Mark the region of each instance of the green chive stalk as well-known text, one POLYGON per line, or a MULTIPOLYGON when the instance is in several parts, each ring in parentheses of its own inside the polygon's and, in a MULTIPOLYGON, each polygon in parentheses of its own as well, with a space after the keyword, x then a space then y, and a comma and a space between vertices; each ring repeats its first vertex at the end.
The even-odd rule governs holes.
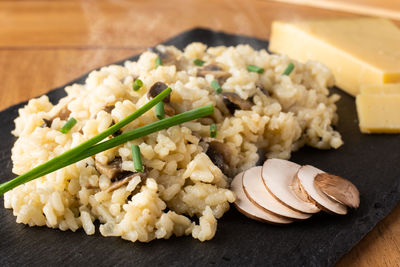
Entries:
POLYGON ((156 117, 160 120, 164 119, 165 117, 164 103, 163 102, 159 102, 155 107, 155 111, 156 117))
POLYGON ((131 147, 132 157, 134 165, 135 170, 138 172, 144 172, 144 170, 141 157, 140 150, 139 146, 137 145, 133 145, 132 143, 131 147))
POLYGON ((260 74, 264 73, 264 68, 259 67, 255 65, 248 65, 246 68, 247 70, 251 72, 255 72, 260 74))
MULTIPOLYGON (((159 121, 154 122, 133 130, 124 133, 111 139, 97 144, 90 147, 79 150, 79 153, 74 153, 72 157, 60 157, 63 155, 72 150, 72 149, 51 160, 12 180, 4 183, 0 185, 0 195, 20 185, 67 166, 94 155, 104 151, 123 144, 129 141, 143 137, 155 132, 186 122, 206 116, 210 115, 214 112, 213 105, 207 105, 202 107, 179 114, 159 121), (54 161, 57 157, 58 161, 54 161)), ((162 94, 159 94, 154 100, 162 94)))
POLYGON ((294 62, 290 62, 282 74, 282 75, 286 75, 289 76, 294 69, 295 67, 296 66, 292 63, 294 62))

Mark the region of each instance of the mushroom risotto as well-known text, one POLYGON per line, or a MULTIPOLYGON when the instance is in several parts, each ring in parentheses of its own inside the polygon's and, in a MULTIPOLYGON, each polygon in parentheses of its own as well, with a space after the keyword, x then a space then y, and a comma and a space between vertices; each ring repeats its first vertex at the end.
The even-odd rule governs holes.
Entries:
MULTIPOLYGON (((6 193, 4 197, 5 208, 12 208, 18 223, 77 231, 81 226, 88 235, 96 233, 95 221, 100 222, 99 231, 104 236, 119 236, 127 240, 144 242, 173 236, 191 235, 201 241, 212 239, 216 232, 218 220, 235 200, 235 196, 229 189, 229 179, 239 172, 255 165, 263 153, 268 157, 288 159, 292 152, 306 144, 321 149, 338 148, 342 143, 340 134, 331 127, 338 120, 335 102, 339 99, 339 95, 330 95, 327 87, 335 85, 333 76, 327 68, 316 62, 300 63, 283 56, 269 54, 264 50, 256 51, 246 44, 233 47, 208 47, 200 43, 191 43, 182 52, 174 47, 159 46, 142 54, 137 62, 126 61, 124 66, 111 65, 90 73, 84 84, 76 84, 66 87, 67 96, 53 106, 46 95, 32 100, 20 110, 13 134, 18 137, 12 150, 13 173, 22 174, 94 136, 126 117, 165 87, 173 88, 170 98, 165 100, 165 115, 169 116, 209 104, 216 106, 213 115, 163 130, 106 151, 22 185, 6 193), (145 172, 135 173, 131 150, 132 143, 139 146, 145 172), (60 129, 71 116, 78 121, 67 134, 61 133, 60 129), (143 85, 137 92, 131 88, 136 79, 143 81, 143 85), (284 73, 287 66, 295 64, 292 73, 284 73), (210 136, 210 126, 215 124, 217 129, 210 136), (258 66, 254 71, 248 65, 258 66)), ((158 120, 153 109, 121 129, 125 132, 158 120)))

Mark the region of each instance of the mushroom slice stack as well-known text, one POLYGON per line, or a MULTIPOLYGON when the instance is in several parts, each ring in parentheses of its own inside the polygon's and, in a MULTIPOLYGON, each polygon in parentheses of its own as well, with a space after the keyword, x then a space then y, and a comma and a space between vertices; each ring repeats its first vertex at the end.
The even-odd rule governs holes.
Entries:
POLYGON ((261 175, 262 167, 260 166, 256 166, 245 171, 243 177, 243 189, 249 200, 257 206, 265 211, 282 217, 300 220, 308 219, 311 215, 294 210, 286 206, 276 199, 266 188, 263 183, 261 175))
POLYGON ((313 213, 317 213, 321 210, 328 212, 342 215, 347 214, 347 206, 353 208, 358 208, 360 201, 358 189, 349 181, 343 178, 325 172, 319 169, 309 165, 301 166, 297 164, 286 160, 276 159, 269 159, 261 166, 253 167, 237 175, 232 181, 231 188, 237 196, 235 204, 236 208, 242 213, 248 217, 256 220, 278 224, 287 224, 296 220, 302 220, 310 218, 313 213))
POLYGON ((320 210, 315 204, 309 201, 305 201, 305 198, 296 194, 296 187, 298 187, 296 179, 296 174, 299 170, 301 166, 295 163, 286 160, 276 159, 268 159, 264 164, 262 168, 262 175, 263 181, 265 185, 269 192, 281 202, 285 205, 299 212, 307 213, 311 214, 319 212, 320 210))
POLYGON ((264 222, 279 224, 287 224, 293 221, 264 211, 255 205, 248 199, 243 190, 242 181, 244 172, 242 172, 235 176, 235 177, 232 181, 231 186, 231 190, 235 192, 237 199, 234 204, 239 211, 246 216, 253 219, 264 222))

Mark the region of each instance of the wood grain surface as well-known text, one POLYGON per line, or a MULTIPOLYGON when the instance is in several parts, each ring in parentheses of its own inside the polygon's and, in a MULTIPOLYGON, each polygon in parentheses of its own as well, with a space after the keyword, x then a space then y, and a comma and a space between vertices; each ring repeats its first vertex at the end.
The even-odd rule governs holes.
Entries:
MULTIPOLYGON (((243 34, 265 39, 269 37, 270 23, 276 19, 297 19, 313 17, 342 17, 357 16, 353 14, 262 0, 170 0, 166 1, 146 0, 127 1, 121 0, 69 0, 43 1, 29 0, 8 1, 0 0, 0 109, 42 94, 55 87, 60 86, 90 70, 122 59, 141 52, 145 49, 188 29, 199 26, 225 31, 230 33, 243 34)), ((337 266, 400 266, 400 204, 394 211, 375 227, 355 248, 342 258, 337 266)))
POLYGON ((400 1, 396 0, 274 0, 274 1, 308 6, 334 10, 341 11, 352 12, 358 14, 383 17, 398 20, 400 20, 400 1))

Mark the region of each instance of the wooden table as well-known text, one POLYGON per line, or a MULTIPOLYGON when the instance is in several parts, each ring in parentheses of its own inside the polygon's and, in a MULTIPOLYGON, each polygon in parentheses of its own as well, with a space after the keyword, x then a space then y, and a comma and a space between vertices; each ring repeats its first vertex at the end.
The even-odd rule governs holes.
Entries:
MULTIPOLYGON (((108 64, 145 50, 147 46, 152 46, 182 31, 198 26, 206 27, 231 33, 244 34, 266 39, 269 35, 271 21, 275 19, 318 17, 348 17, 352 14, 261 0, 167 0, 140 0, 134 1, 114 0, 84 1, 73 0, 41 1, 31 0, 9 1, 0 0, 0 109, 42 94, 55 87, 60 86, 94 68, 108 64)), ((400 266, 400 205, 381 222, 350 252, 339 262, 337 266, 400 266)))

